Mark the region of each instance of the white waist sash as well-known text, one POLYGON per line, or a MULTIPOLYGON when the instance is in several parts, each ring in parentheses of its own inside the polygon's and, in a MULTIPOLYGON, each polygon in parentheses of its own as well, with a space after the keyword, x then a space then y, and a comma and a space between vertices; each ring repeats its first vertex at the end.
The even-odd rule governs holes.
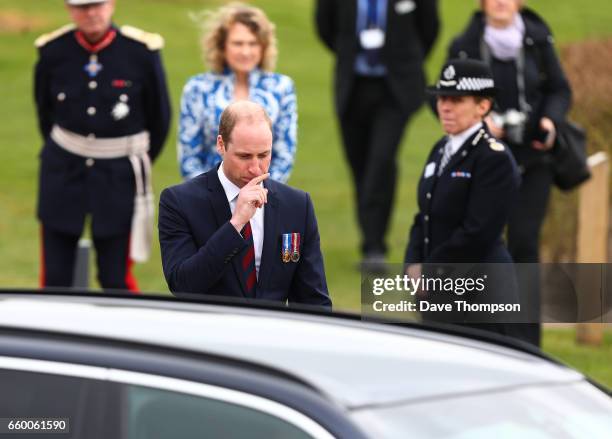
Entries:
POLYGON ((154 212, 154 197, 152 187, 152 181, 151 162, 148 153, 150 140, 148 131, 143 131, 135 135, 113 138, 92 138, 74 133, 54 124, 50 135, 53 141, 67 151, 76 155, 87 158, 108 159, 127 157, 131 162, 134 173, 136 185, 136 192, 134 202, 134 210, 131 227, 130 246, 130 258, 137 262, 144 262, 149 259, 152 243, 154 212))

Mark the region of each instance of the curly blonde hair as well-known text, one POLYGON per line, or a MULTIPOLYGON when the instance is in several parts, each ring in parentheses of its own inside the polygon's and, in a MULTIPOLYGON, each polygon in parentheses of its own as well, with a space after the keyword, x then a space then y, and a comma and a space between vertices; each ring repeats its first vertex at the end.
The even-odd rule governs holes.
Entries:
POLYGON ((278 53, 275 31, 275 26, 260 8, 240 3, 229 3, 212 12, 204 12, 205 18, 203 26, 204 34, 201 40, 204 61, 212 71, 219 73, 223 71, 226 65, 224 53, 226 41, 231 26, 237 23, 242 24, 251 30, 262 47, 262 59, 259 66, 262 70, 273 71, 275 67, 278 53))

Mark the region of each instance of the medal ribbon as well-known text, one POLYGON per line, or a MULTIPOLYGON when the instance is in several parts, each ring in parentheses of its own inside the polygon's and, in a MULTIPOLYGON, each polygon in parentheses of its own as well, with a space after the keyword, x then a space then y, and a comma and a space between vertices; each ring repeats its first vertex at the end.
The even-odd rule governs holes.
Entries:
POLYGON ((299 253, 300 238, 300 234, 298 233, 293 233, 292 236, 292 253, 299 253))

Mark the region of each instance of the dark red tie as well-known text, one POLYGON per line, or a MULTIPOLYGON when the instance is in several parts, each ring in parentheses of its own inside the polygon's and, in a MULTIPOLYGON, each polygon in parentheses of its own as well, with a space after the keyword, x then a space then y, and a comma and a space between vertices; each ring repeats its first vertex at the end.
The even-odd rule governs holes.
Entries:
POLYGON ((257 281, 255 263, 255 251, 251 225, 249 221, 241 231, 241 234, 248 244, 246 251, 242 259, 242 267, 245 278, 246 291, 248 296, 253 297, 255 296, 255 289, 257 281))

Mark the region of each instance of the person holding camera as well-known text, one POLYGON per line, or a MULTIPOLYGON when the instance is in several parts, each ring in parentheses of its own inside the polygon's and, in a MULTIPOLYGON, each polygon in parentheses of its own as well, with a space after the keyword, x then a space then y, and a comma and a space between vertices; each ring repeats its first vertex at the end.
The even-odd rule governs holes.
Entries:
MULTIPOLYGON (((491 133, 508 144, 518 163, 522 179, 518 203, 510 215, 508 226, 508 248, 515 263, 537 263, 539 259, 539 240, 540 230, 545 216, 553 178, 551 150, 555 143, 557 125, 564 120, 570 106, 571 92, 568 82, 555 52, 554 41, 548 26, 535 12, 525 7, 523 0, 480 0, 480 10, 473 15, 464 32, 453 40, 448 53, 449 58, 470 58, 483 60, 491 66, 496 85, 501 89, 496 98, 496 107, 486 121, 491 133)), ((539 309, 539 295, 537 281, 533 281, 529 293, 530 306, 539 309)), ((531 325, 526 338, 538 346, 540 339, 539 325, 531 325)), ((531 279, 538 278, 536 272, 531 279)))

